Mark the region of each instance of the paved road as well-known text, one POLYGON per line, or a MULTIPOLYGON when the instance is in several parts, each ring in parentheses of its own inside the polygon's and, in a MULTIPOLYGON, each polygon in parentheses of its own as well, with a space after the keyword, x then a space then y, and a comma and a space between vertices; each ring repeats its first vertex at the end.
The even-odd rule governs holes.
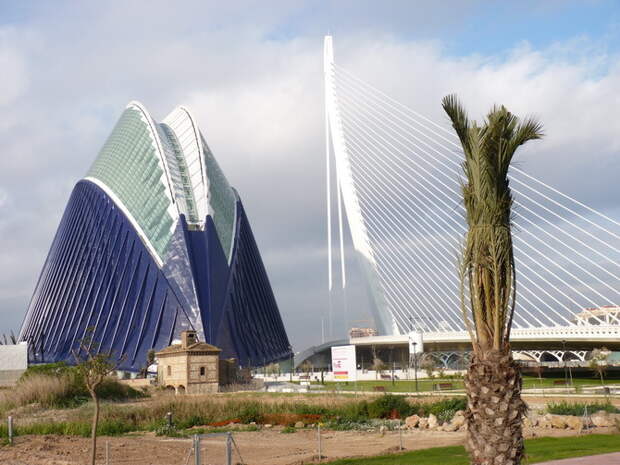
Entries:
POLYGON ((594 456, 590 456, 575 458, 553 461, 545 462, 539 465, 620 465, 620 453, 613 453, 609 454, 606 454, 594 456))

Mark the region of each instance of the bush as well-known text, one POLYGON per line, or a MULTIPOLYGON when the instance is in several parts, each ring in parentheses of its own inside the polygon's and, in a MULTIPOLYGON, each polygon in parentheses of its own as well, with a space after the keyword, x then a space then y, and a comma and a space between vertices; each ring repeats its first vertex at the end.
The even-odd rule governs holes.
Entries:
MULTIPOLYGON (((34 403, 38 403, 45 408, 60 408, 75 407, 89 400, 90 396, 86 390, 82 379, 75 367, 69 366, 63 362, 50 364, 34 365, 28 368, 20 378, 15 389, 8 390, 0 394, 0 411, 34 403)), ((147 396, 146 394, 121 383, 114 378, 108 377, 97 389, 100 399, 107 400, 117 400, 134 399, 147 396)))
POLYGON ((296 432, 296 428, 292 426, 287 426, 282 429, 281 433, 285 434, 294 433, 296 432))
POLYGON ((605 403, 570 403, 566 401, 562 401, 557 403, 551 403, 547 405, 547 412, 552 414, 563 415, 583 416, 585 414, 586 408, 589 414, 602 410, 611 413, 619 413, 619 410, 609 402, 605 403))
POLYGON ((446 399, 433 403, 428 406, 428 414, 433 414, 442 422, 446 422, 451 421, 457 411, 466 409, 467 405, 466 398, 462 397, 463 398, 456 398, 446 399))
POLYGON ((147 396, 146 392, 137 390, 125 384, 121 383, 112 377, 108 377, 98 386, 97 391, 100 399, 109 400, 122 400, 142 398, 147 396))
POLYGON ((237 417, 238 417, 241 423, 248 424, 253 422, 258 423, 262 422, 263 416, 261 411, 260 406, 257 402, 253 402, 247 404, 242 407, 237 417))
POLYGON ((403 418, 412 414, 412 406, 408 403, 404 397, 390 394, 386 394, 367 404, 368 416, 370 418, 403 418))

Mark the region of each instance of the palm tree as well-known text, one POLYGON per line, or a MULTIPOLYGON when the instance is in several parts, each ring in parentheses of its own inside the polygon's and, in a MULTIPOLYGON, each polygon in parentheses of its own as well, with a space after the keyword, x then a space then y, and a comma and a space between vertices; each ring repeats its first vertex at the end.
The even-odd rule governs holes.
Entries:
POLYGON ((507 176, 511 162, 517 148, 530 140, 540 139, 543 135, 541 123, 531 118, 522 122, 504 107, 494 106, 481 126, 470 119, 454 94, 443 98, 442 104, 460 140, 465 157, 463 168, 465 175, 462 191, 468 228, 465 238, 460 266, 460 284, 461 306, 465 325, 470 335, 473 349, 465 382, 468 399, 467 417, 468 431, 467 445, 473 465, 520 465, 524 452, 522 429, 522 417, 527 408, 521 397, 522 380, 519 368, 512 357, 509 340, 516 298, 515 268, 511 229, 511 209, 513 200, 507 176), (466 287, 469 295, 469 303, 465 302, 466 287))

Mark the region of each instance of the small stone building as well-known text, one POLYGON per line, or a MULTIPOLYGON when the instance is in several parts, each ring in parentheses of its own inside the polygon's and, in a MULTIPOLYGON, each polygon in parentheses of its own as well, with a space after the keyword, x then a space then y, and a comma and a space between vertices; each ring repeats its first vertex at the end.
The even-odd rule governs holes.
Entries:
POLYGON ((220 384, 226 384, 229 380, 223 380, 219 370, 221 365, 219 357, 221 349, 203 342, 199 342, 195 331, 183 331, 181 335, 181 344, 172 345, 156 353, 158 361, 158 381, 160 385, 174 389, 176 393, 201 394, 218 392, 220 384))

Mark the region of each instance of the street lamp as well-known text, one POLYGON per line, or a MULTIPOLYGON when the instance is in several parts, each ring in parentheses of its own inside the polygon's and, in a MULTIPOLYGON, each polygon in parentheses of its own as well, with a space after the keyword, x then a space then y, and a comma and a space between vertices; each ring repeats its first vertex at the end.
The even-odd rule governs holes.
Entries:
POLYGON ((565 381, 565 385, 568 386, 568 377, 566 359, 566 340, 563 339, 562 341, 563 349, 562 359, 564 363, 564 371, 565 381))
POLYGON ((289 345, 290 359, 290 381, 292 384, 293 378, 294 359, 292 348, 293 347, 289 345))
POLYGON ((418 392, 418 384, 417 365, 417 349, 416 351, 417 342, 413 341, 415 342, 412 342, 414 350, 414 371, 415 383, 416 395, 418 392))

